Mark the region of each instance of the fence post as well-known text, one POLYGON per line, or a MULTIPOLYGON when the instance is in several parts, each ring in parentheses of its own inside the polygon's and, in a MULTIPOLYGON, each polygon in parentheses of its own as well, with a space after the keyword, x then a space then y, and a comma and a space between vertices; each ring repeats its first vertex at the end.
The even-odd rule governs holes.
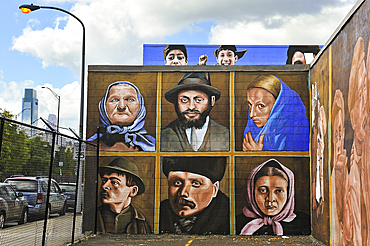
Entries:
POLYGON ((46 206, 44 218, 44 224, 42 240, 42 246, 46 245, 45 244, 46 234, 48 215, 49 207, 50 194, 51 186, 52 168, 54 160, 55 142, 56 136, 56 132, 51 133, 53 134, 52 147, 51 152, 50 165, 49 169, 48 184, 47 193, 46 206))
MULTIPOLYGON (((72 244, 74 243, 75 229, 76 218, 77 212, 77 202, 79 194, 78 192, 79 188, 79 179, 80 167, 81 147, 82 143, 82 139, 79 139, 79 144, 78 159, 77 172, 76 177, 77 175, 76 184, 75 199, 74 214, 72 230, 72 244)), ((85 157, 86 159, 86 156, 85 157)))
POLYGON ((1 114, 0 119, 1 117, 0 130, 0 158, 1 156, 2 145, 3 139, 4 126, 5 122, 5 116, 4 118, 1 114))

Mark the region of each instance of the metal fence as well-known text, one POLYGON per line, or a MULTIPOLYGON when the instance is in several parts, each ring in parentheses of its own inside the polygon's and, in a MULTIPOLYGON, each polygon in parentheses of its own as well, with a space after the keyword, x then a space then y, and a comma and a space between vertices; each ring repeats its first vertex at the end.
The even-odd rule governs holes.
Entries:
MULTIPOLYGON (((88 166, 94 169, 98 166, 98 151, 97 146, 73 137, 58 133, 52 129, 48 130, 8 119, 0 115, 0 241, 0 245, 66 245, 84 237, 83 220, 84 207, 85 167, 88 166), (90 153, 86 157, 86 146, 90 153)), ((94 197, 86 200, 95 203, 94 197)))

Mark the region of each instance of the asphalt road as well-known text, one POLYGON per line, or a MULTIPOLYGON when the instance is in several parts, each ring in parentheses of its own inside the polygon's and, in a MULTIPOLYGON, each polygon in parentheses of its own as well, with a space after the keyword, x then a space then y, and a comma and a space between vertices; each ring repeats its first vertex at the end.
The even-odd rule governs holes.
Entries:
POLYGON ((289 237, 273 236, 233 236, 229 235, 225 236, 218 235, 200 236, 178 235, 171 235, 167 234, 161 235, 126 235, 104 234, 97 234, 89 237, 75 245, 89 245, 93 246, 96 245, 103 246, 101 245, 118 246, 118 245, 135 246, 190 246, 203 245, 208 246, 223 245, 221 246, 238 245, 242 245, 263 246, 267 245, 276 246, 286 245, 303 246, 321 246, 325 245, 316 240, 311 236, 293 236, 289 237))
MULTIPOLYGON (((42 245, 42 238, 44 226, 44 220, 38 220, 21 225, 17 225, 17 223, 7 224, 3 230, 0 230, 0 245, 3 246, 26 245, 24 246, 38 245, 42 245)), ((73 223, 73 214, 69 213, 63 216, 52 216, 48 221, 46 232, 46 245, 66 245, 71 242, 72 229, 73 223)), ((82 216, 78 215, 76 220, 75 235, 75 239, 82 238, 81 228, 82 216)))

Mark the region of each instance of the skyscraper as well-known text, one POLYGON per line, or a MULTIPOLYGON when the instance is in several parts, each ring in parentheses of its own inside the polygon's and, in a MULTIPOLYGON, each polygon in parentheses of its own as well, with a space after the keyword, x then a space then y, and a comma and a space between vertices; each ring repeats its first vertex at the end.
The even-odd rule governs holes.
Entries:
POLYGON ((22 122, 37 126, 38 112, 38 106, 37 91, 33 89, 25 89, 25 92, 24 97, 22 101, 22 122))

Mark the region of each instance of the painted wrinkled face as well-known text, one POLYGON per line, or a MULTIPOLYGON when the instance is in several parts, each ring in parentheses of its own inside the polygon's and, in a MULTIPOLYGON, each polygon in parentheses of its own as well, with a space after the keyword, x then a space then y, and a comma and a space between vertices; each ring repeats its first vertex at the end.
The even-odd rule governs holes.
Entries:
POLYGON ((222 50, 218 52, 217 60, 218 64, 223 65, 235 65, 235 64, 238 59, 238 58, 234 53, 233 51, 229 50, 222 50))
POLYGON ((109 91, 108 96, 106 103, 106 109, 108 117, 112 124, 123 125, 127 126, 132 124, 136 117, 139 111, 140 105, 137 95, 136 90, 131 86, 127 84, 117 84, 119 85, 112 86, 109 91))
POLYGON ((101 179, 102 183, 102 203, 108 204, 115 203, 124 203, 129 197, 130 193, 133 188, 126 185, 126 176, 124 175, 118 175, 117 173, 113 173, 109 175, 105 174, 101 179))
POLYGON ((261 212, 268 216, 274 216, 280 213, 285 205, 287 201, 288 195, 288 182, 283 178, 279 176, 262 176, 256 181, 255 188, 254 193, 255 191, 255 200, 261 212))
POLYGON ((368 91, 366 80, 367 82, 367 78, 365 64, 363 60, 358 71, 357 80, 358 86, 357 90, 355 103, 353 108, 351 112, 351 116, 353 113, 354 130, 358 138, 363 141, 365 138, 366 134, 365 127, 367 119, 367 107, 368 102, 367 99, 367 89, 368 91))
POLYGON ((334 133, 334 153, 335 163, 337 159, 338 160, 339 155, 341 154, 343 149, 344 143, 344 131, 342 110, 339 110, 336 116, 335 117, 333 125, 334 133))
POLYGON ((293 65, 300 64, 306 64, 306 62, 305 57, 303 53, 299 51, 298 51, 296 52, 295 52, 292 58, 292 63, 293 65))
POLYGON ((253 121, 257 127, 263 127, 266 123, 268 119, 273 106, 275 102, 275 99, 273 95, 266 90, 265 89, 257 88, 252 88, 247 91, 247 100, 249 109, 250 117, 253 121))
POLYGON ((188 172, 174 171, 176 172, 170 172, 168 176, 169 191, 168 192, 169 200, 171 204, 173 210, 178 216, 185 217, 193 215, 200 212, 209 205, 213 198, 217 195, 218 189, 218 181, 214 185, 209 178, 201 175, 188 172))
POLYGON ((187 91, 183 91, 178 94, 178 107, 179 111, 183 114, 186 120, 191 121, 198 120, 200 117, 201 113, 202 113, 208 108, 209 102, 208 95, 201 91, 191 90, 185 90, 187 91))
POLYGON ((165 61, 165 65, 177 65, 182 66, 187 65, 187 63, 186 58, 184 54, 181 50, 175 49, 177 50, 171 50, 167 55, 165 61))

